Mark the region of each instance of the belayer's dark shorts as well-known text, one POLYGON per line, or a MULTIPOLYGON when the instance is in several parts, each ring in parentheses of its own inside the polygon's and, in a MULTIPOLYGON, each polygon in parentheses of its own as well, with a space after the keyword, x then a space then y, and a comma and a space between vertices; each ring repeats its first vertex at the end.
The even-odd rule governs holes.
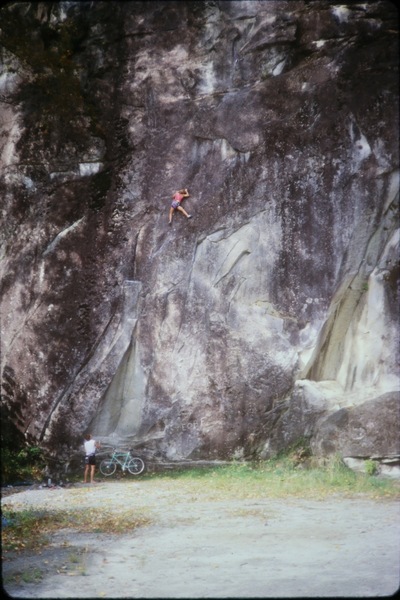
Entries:
POLYGON ((96 464, 95 455, 90 455, 85 457, 85 464, 90 465, 94 465, 96 464))

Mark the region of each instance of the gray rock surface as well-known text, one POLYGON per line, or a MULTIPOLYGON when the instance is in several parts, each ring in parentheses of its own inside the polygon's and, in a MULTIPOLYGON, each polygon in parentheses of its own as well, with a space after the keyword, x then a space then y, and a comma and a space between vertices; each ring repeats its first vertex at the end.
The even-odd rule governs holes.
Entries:
MULTIPOLYGON (((368 418, 370 403, 399 389, 397 328, 399 231, 398 226, 398 14, 392 2, 345 3, 317 2, 172 2, 8 3, 1 10, 1 123, 0 153, 2 206, 1 295, 1 352, 3 413, 31 442, 40 443, 64 462, 88 429, 106 445, 141 444, 152 458, 169 460, 267 457, 302 439, 312 439, 318 452, 359 452, 343 429, 340 443, 322 442, 323 433, 338 412, 356 407, 359 418, 368 418), (168 226, 168 210, 173 192, 187 186, 191 196, 183 204, 193 217, 189 222, 179 213, 168 226)), ((397 432, 378 444, 382 458, 398 451, 397 432)), ((368 453, 375 454, 376 424, 368 428, 368 453)), ((398 400, 388 403, 386 418, 397 415, 398 400)))

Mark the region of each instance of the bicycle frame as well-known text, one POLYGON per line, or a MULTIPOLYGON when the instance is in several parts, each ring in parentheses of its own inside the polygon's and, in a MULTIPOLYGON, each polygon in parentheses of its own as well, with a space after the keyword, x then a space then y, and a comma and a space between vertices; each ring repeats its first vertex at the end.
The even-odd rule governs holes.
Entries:
POLYGON ((111 460, 116 463, 120 465, 124 472, 127 467, 127 465, 131 459, 132 458, 133 458, 130 451, 126 452, 119 452, 115 450, 114 451, 111 457, 111 460), (122 457, 126 457, 125 458, 124 462, 120 462, 122 457))

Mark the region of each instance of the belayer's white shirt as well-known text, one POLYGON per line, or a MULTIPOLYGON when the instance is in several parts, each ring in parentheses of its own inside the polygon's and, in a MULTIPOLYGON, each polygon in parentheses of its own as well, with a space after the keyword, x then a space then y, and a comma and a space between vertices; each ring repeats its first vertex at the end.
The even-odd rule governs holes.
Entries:
POLYGON ((96 444, 95 440, 91 439, 92 440, 85 441, 84 444, 85 448, 85 452, 86 456, 94 455, 96 450, 96 444))

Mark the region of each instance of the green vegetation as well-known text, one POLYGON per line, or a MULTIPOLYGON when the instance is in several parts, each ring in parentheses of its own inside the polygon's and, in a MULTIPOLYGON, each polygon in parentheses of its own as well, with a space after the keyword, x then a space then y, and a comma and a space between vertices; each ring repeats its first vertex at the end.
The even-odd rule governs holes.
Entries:
POLYGON ((40 582, 43 578, 43 573, 40 569, 36 568, 29 568, 21 572, 17 572, 11 577, 5 577, 4 583, 16 582, 14 583, 20 584, 21 582, 26 583, 35 583, 40 582))
POLYGON ((24 583, 34 583, 42 580, 43 578, 43 574, 41 570, 37 568, 33 568, 28 570, 23 573, 21 579, 22 579, 24 583))
POLYGON ((134 509, 116 512, 94 508, 89 511, 76 510, 58 510, 52 511, 24 510, 18 511, 2 510, 2 517, 7 524, 2 529, 2 545, 3 555, 10 551, 38 549, 49 544, 50 535, 61 528, 71 528, 78 532, 119 534, 126 533, 139 527, 150 523, 150 518, 134 509))
POLYGON ((1 453, 2 457, 1 464, 1 483, 6 484, 24 480, 33 481, 42 480, 42 471, 45 466, 42 449, 35 446, 19 448, 15 448, 10 444, 4 444, 1 453))
POLYGON ((190 469, 144 476, 146 478, 171 479, 179 481, 180 491, 189 490, 194 494, 205 495, 210 499, 219 499, 233 496, 238 499, 266 497, 271 498, 283 498, 291 496, 314 499, 322 499, 334 494, 348 497, 362 495, 371 498, 397 498, 400 494, 400 487, 397 481, 362 473, 357 473, 348 468, 337 455, 325 460, 304 456, 300 448, 289 454, 272 460, 253 463, 235 463, 231 465, 214 468, 190 469))
POLYGON ((377 462, 371 459, 367 460, 366 460, 364 464, 365 464, 366 473, 371 476, 376 475, 378 472, 378 466, 377 462))

